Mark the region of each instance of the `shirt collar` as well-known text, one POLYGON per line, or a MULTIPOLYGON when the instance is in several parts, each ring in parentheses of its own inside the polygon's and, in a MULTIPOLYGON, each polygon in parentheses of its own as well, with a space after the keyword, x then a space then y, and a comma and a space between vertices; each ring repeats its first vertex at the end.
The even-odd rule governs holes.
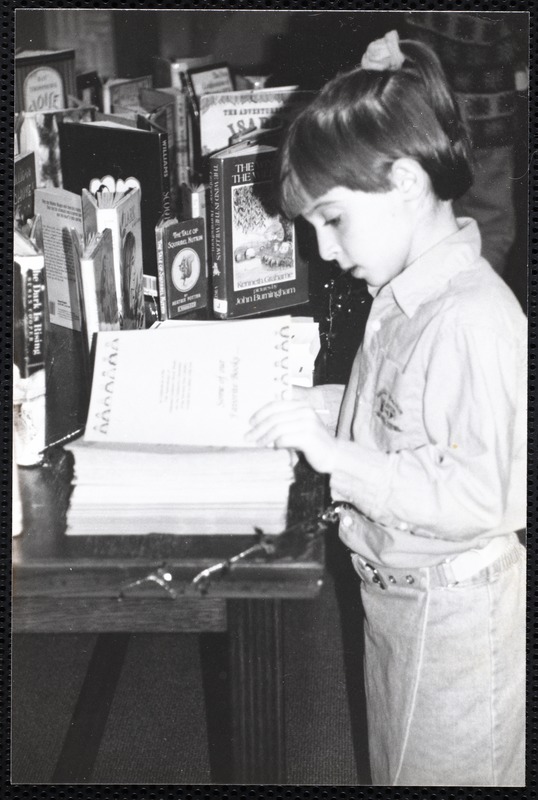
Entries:
POLYGON ((477 224, 472 218, 457 218, 458 230, 437 244, 418 258, 391 281, 385 289, 391 289, 395 300, 401 309, 408 317, 412 317, 419 306, 430 297, 438 292, 453 277, 479 259, 481 250, 481 238, 477 224))

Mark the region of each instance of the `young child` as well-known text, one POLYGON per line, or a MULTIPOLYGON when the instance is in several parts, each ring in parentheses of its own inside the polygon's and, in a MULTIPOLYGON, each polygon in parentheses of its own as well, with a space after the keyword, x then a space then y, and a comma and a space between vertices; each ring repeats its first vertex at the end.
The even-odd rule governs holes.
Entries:
POLYGON ((347 387, 321 386, 303 390, 299 399, 269 404, 252 417, 251 440, 268 446, 297 448, 316 470, 329 474, 333 498, 349 504, 340 515, 340 533, 360 577, 365 619, 365 665, 370 761, 374 785, 524 785, 525 617, 525 551, 515 532, 525 526, 526 484, 526 320, 513 294, 480 254, 480 236, 474 220, 454 217, 451 201, 462 194, 472 182, 465 131, 438 60, 425 45, 399 39, 395 30, 370 45, 359 68, 332 80, 290 126, 281 154, 281 203, 288 216, 302 215, 315 227, 321 256, 366 281, 374 298, 365 333, 347 387), (337 436, 324 422, 338 418, 337 436))

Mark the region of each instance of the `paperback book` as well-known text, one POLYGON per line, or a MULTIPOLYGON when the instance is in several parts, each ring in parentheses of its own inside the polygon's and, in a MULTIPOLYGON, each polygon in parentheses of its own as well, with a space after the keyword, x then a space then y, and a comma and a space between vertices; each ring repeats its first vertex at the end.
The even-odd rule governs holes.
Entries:
POLYGON ((272 194, 272 177, 277 149, 271 145, 237 144, 210 157, 211 236, 211 257, 214 313, 221 318, 241 317, 298 305, 308 301, 308 283, 307 266, 298 253, 294 224, 283 216, 274 205, 272 194))

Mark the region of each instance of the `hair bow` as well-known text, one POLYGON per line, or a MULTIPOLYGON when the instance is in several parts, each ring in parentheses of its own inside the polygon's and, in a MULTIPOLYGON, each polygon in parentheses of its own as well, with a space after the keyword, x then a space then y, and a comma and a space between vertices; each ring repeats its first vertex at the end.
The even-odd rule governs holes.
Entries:
POLYGON ((405 59, 405 57, 400 49, 398 31, 392 30, 382 38, 374 41, 369 44, 366 51, 361 60, 361 68, 368 70, 374 70, 379 71, 400 69, 405 59))

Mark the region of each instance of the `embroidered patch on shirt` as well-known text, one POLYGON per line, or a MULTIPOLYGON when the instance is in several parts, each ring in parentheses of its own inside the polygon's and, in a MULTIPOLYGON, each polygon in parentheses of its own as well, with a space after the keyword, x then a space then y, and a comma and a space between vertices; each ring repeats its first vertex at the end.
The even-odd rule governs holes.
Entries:
POLYGON ((394 419, 403 412, 396 402, 390 395, 388 391, 383 389, 378 392, 376 396, 377 400, 377 407, 375 411, 376 416, 380 419, 386 427, 394 431, 401 432, 401 428, 394 424, 394 419))

